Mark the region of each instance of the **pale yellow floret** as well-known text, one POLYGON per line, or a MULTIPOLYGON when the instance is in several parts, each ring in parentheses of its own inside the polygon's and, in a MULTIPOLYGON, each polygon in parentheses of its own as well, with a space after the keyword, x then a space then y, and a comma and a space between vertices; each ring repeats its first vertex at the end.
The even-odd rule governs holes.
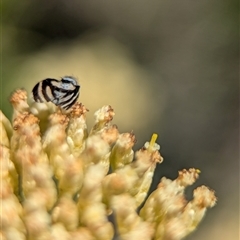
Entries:
POLYGON ((58 186, 59 192, 59 196, 61 196, 66 195, 71 197, 73 196, 81 189, 83 181, 84 176, 83 175, 83 162, 78 159, 77 159, 72 155, 68 157, 66 162, 64 162, 64 164, 63 175, 59 179, 58 186))
POLYGON ((99 163, 103 166, 105 170, 105 174, 107 174, 109 167, 110 163, 109 162, 110 151, 110 147, 108 143, 102 138, 100 134, 95 134, 97 135, 92 135, 88 137, 85 144, 85 148, 83 152, 80 156, 84 164, 84 172, 90 166, 94 164, 98 164, 99 163))
POLYGON ((3 240, 25 240, 26 238, 26 234, 22 233, 24 232, 19 231, 13 226, 10 227, 4 230, 4 236, 1 236, 0 234, 0 239, 3 240))
POLYGON ((57 203, 52 212, 52 219, 53 223, 59 223, 63 224, 65 228, 69 231, 71 231, 77 229, 79 221, 79 218, 78 211, 76 203, 72 198, 73 197, 66 196, 60 197, 57 203))
POLYGON ((70 233, 71 235, 71 240, 96 240, 96 239, 93 235, 91 231, 86 227, 79 227, 78 229, 70 233))
POLYGON ((51 170, 48 166, 48 159, 46 154, 43 150, 40 135, 40 130, 38 124, 38 119, 31 114, 27 113, 19 113, 19 115, 15 118, 14 123, 14 132, 11 141, 11 145, 12 149, 15 149, 12 155, 16 168, 20 177, 21 190, 21 198, 23 199, 38 187, 44 187, 45 189, 51 197, 46 204, 48 208, 52 206, 56 199, 56 190, 52 178, 52 174, 51 170))
POLYGON ((16 171, 15 167, 13 163, 10 159, 10 152, 9 148, 3 145, 0 145, 0 169, 1 167, 0 175, 0 179, 9 183, 9 185, 12 189, 12 190, 16 195, 18 192, 18 175, 16 171))
POLYGON ((115 196, 112 198, 111 205, 113 209, 117 224, 117 229, 121 239, 124 240, 134 239, 151 240, 154 232, 154 230, 149 223, 143 221, 138 215, 135 210, 137 206, 134 200, 130 195, 126 194, 120 194, 122 195, 115 196))
POLYGON ((115 144, 112 149, 110 157, 111 166, 113 171, 119 168, 121 168, 125 166, 127 164, 131 163, 133 160, 134 155, 134 151, 132 149, 135 143, 135 135, 132 133, 122 133, 124 134, 120 134, 115 144))
POLYGON ((85 147, 85 141, 88 136, 88 133, 86 121, 86 114, 88 111, 85 106, 80 103, 76 103, 73 107, 71 112, 70 115, 70 121, 68 125, 67 132, 67 141, 70 148, 72 152, 75 156, 79 156, 83 151, 85 147))
POLYGON ((51 240, 72 240, 70 233, 69 233, 63 225, 64 224, 58 223, 54 224, 53 224, 51 228, 51 240))
POLYGON ((119 137, 119 133, 118 129, 116 125, 112 125, 108 126, 109 127, 103 129, 100 134, 103 140, 109 144, 109 146, 112 146, 116 142, 119 137))
MULTIPOLYGON (((214 193, 208 189, 203 191, 199 194, 194 194, 194 199, 188 203, 185 198, 184 193, 185 187, 190 185, 194 183, 198 177, 199 170, 192 168, 188 170, 179 171, 179 175, 177 179, 172 181, 163 177, 159 184, 157 189, 150 195, 140 213, 140 217, 141 216, 147 221, 153 224, 156 231, 155 239, 160 240, 165 240, 171 239, 176 240, 181 239, 187 235, 194 230, 204 215, 206 207, 210 207, 214 205, 216 201, 214 193), (209 201, 209 204, 203 204, 200 209, 196 203, 200 203, 198 199, 202 199, 201 204, 205 198, 209 201), (208 197, 211 195, 213 197, 208 197)), ((196 189, 197 193, 200 192, 196 189)))
POLYGON ((12 135, 12 127, 10 122, 2 112, 0 109, 0 144, 5 146, 8 147, 9 147, 10 143, 10 141, 9 141, 12 135))
POLYGON ((107 217, 105 205, 101 202, 102 198, 101 182, 105 174, 105 170, 101 164, 97 164, 90 167, 88 169, 85 176, 86 177, 79 197, 78 203, 78 207, 80 224, 89 228, 97 240, 111 240, 113 236, 113 229, 112 224, 108 222, 107 217))
POLYGON ((88 168, 85 174, 85 176, 83 184, 81 191, 81 193, 78 200, 78 207, 80 215, 80 218, 83 211, 86 206, 95 202, 99 203, 100 202, 101 202, 102 197, 101 182, 105 175, 105 171, 103 167, 99 164, 95 165, 93 165, 88 168))
POLYGON ((13 107, 13 118, 11 119, 15 119, 15 118, 19 113, 28 112, 29 110, 29 106, 27 102, 27 93, 26 91, 22 89, 17 89, 11 96, 10 101, 13 107))
POLYGON ((43 136, 43 148, 46 153, 47 153, 49 158, 50 164, 53 168, 54 173, 56 178, 59 179, 63 176, 65 167, 65 163, 66 159, 70 156, 71 153, 68 145, 66 139, 66 131, 67 125, 69 120, 66 115, 64 115, 61 113, 54 113, 49 116, 49 127, 46 131, 43 136))
POLYGON ((41 209, 36 209, 29 212, 26 212, 24 216, 24 221, 28 234, 28 240, 44 240, 51 239, 51 234, 49 226, 50 226, 51 220, 50 216, 47 211, 43 210, 45 209, 39 208, 41 209))
POLYGON ((154 171, 157 163, 162 162, 162 158, 158 151, 154 148, 159 146, 153 141, 157 140, 152 141, 153 146, 149 149, 144 148, 135 153, 136 159, 132 162, 131 155, 129 159, 130 163, 124 162, 129 155, 129 153, 131 154, 133 143, 135 139, 131 133, 131 135, 125 134, 120 138, 119 142, 117 141, 115 145, 115 151, 113 150, 111 155, 112 165, 118 167, 115 172, 104 178, 103 183, 103 200, 109 207, 109 202, 112 196, 113 195, 120 194, 126 192, 130 193, 134 198, 138 207, 139 207, 146 197, 149 190, 151 184, 154 171))
POLYGON ((135 184, 131 189, 130 192, 134 197, 138 206, 142 205, 141 204, 145 199, 149 190, 150 186, 152 182, 152 179, 156 166, 157 163, 162 163, 163 159, 157 149, 160 146, 155 143, 153 147, 145 149, 144 148, 136 152, 136 161, 135 161, 131 164, 133 169, 134 169, 138 176, 138 180, 135 184))
POLYGON ((17 234, 21 235, 26 234, 26 230, 24 224, 22 220, 23 215, 23 211, 22 207, 17 198, 13 193, 12 188, 9 183, 6 180, 2 179, 1 180, 0 196, 1 202, 1 209, 0 213, 1 225, 1 230, 3 230, 6 234, 6 235, 10 234, 9 229, 14 228, 17 234))
POLYGON ((95 112, 94 116, 95 118, 95 123, 90 133, 90 135, 95 134, 108 126, 108 125, 113 118, 114 114, 115 115, 114 111, 110 105, 105 105, 107 106, 103 106, 102 108, 95 112))

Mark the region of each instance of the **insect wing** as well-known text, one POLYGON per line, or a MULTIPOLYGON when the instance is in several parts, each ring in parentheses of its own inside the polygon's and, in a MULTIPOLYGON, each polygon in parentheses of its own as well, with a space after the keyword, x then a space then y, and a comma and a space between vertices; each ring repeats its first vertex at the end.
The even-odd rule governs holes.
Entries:
POLYGON ((44 80, 40 82, 35 85, 32 91, 34 99, 37 102, 43 102, 47 101, 48 102, 50 101, 64 109, 69 109, 77 100, 79 96, 79 91, 80 87, 75 79, 71 77, 65 77, 58 81, 59 80, 49 78, 44 80))
POLYGON ((68 96, 67 94, 64 98, 63 97, 59 103, 60 106, 65 109, 69 109, 77 100, 79 96, 79 90, 80 86, 75 86, 75 88, 72 92, 71 90, 71 94, 69 91, 68 96))
POLYGON ((40 82, 35 85, 32 91, 34 100, 37 102, 46 102, 53 101, 55 97, 54 98, 53 89, 54 91, 53 83, 58 82, 57 80, 48 78, 40 82))

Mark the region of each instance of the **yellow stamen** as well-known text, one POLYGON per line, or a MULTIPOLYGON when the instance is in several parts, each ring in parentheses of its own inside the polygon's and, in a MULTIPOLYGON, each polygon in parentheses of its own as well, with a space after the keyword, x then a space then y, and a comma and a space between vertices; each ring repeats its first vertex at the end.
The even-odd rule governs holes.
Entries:
POLYGON ((149 145, 149 149, 152 149, 153 148, 158 136, 156 133, 154 133, 151 138, 149 145))

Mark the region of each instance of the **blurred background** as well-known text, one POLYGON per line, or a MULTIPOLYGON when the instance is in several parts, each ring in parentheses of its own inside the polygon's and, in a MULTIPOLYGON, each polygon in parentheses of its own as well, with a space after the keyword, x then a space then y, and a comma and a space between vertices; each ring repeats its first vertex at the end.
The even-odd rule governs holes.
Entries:
MULTIPOLYGON (((11 117, 12 109, 8 101, 11 92, 17 88, 24 88, 30 93, 32 88, 37 82, 49 77, 58 79, 63 76, 70 75, 77 77, 81 85, 80 101, 90 110, 88 114, 90 126, 93 122, 93 113, 104 104, 110 104, 114 109, 116 114, 114 121, 122 132, 134 130, 138 141, 134 150, 139 149, 148 140, 154 132, 159 134, 158 142, 161 146, 161 152, 165 161, 157 167, 151 190, 155 189, 161 177, 176 178, 178 170, 193 167, 201 169, 200 178, 193 188, 203 184, 215 190, 218 198, 218 205, 210 210, 196 232, 185 238, 189 240, 209 240, 213 239, 224 240, 236 240, 239 236, 239 94, 238 67, 238 1, 209 0, 195 1, 185 0, 181 1, 137 0, 102 0, 94 1, 72 0, 55 0, 15 1, 2 1, 2 39, 1 86, 0 107, 7 116, 11 117)), ((191 200, 192 187, 187 193, 187 197, 191 200)))

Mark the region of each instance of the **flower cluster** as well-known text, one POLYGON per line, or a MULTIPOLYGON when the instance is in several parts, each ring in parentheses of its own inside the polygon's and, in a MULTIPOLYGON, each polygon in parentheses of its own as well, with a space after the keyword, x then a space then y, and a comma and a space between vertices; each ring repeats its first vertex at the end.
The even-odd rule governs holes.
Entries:
POLYGON ((91 130, 87 128, 86 115, 88 111, 84 105, 77 103, 66 113, 50 104, 40 103, 34 103, 29 106, 27 102, 27 93, 23 90, 16 90, 10 98, 14 109, 12 124, 0 110, 0 127, 1 135, 0 142, 1 212, 1 239, 14 240, 46 240, 50 239, 97 240, 109 240, 116 239, 129 240, 133 239, 152 240, 177 240, 183 238, 195 229, 203 217, 208 207, 213 207, 217 201, 213 191, 204 186, 195 189, 193 200, 188 202, 183 195, 186 187, 193 184, 199 176, 200 171, 194 168, 180 171, 177 179, 173 180, 162 178, 156 190, 149 196, 141 209, 137 211, 146 198, 151 184, 156 164, 164 161, 159 152, 160 147, 156 142, 156 134, 138 151, 134 153, 132 149, 135 143, 135 137, 133 133, 119 133, 117 126, 112 124, 114 112, 110 106, 104 106, 95 113, 95 123, 91 130))

